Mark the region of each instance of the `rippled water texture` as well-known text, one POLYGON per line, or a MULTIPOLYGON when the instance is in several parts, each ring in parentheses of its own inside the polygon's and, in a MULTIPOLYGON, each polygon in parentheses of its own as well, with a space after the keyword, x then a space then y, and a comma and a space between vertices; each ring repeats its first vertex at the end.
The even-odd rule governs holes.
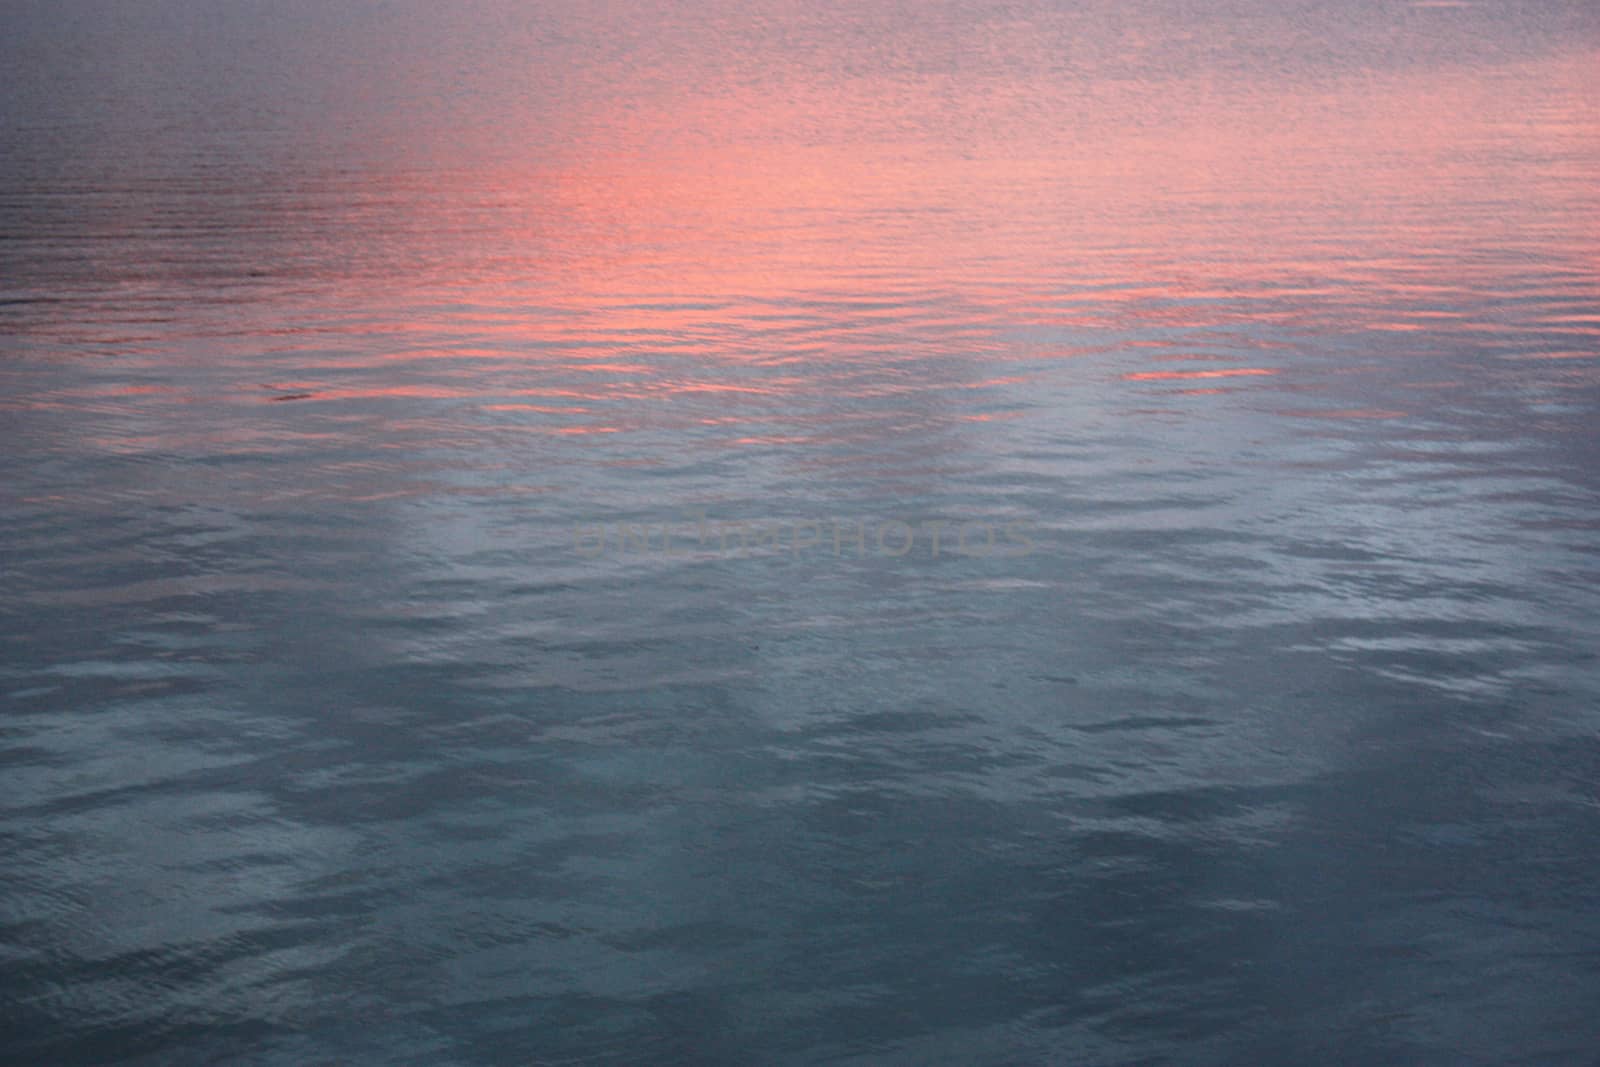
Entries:
POLYGON ((1600 1000, 1600 16, 1589 2, 791 3, 187 3, 9 2, 0 11, 0 1054, 6 1064, 975 1064, 1594 1064, 1600 1000))

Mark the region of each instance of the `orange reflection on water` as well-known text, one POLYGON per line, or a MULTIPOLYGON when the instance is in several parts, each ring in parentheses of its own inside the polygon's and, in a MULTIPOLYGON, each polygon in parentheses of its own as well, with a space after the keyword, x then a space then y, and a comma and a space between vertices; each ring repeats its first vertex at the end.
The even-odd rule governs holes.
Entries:
POLYGON ((1122 375, 1123 380, 1134 381, 1158 381, 1271 376, 1279 373, 1278 369, 1264 368, 1231 368, 1229 369, 1186 371, 1130 372, 1122 375))
MULTIPOLYGON (((1095 325, 1118 313, 1171 326, 1209 326, 1225 303, 1248 309, 1252 294, 1325 298, 1365 289, 1427 293, 1471 288, 1485 247, 1522 248, 1555 217, 1578 220, 1594 234, 1593 196, 1564 161, 1590 157, 1599 129, 1581 71, 1596 55, 1543 60, 1489 79, 1476 70, 1433 70, 1372 76, 1340 86, 1279 84, 1231 95, 1212 88, 1169 101, 1137 124, 1127 121, 1147 95, 1103 86, 1089 109, 1067 83, 992 84, 993 133, 958 143, 941 138, 937 120, 947 103, 898 82, 877 106, 860 83, 807 82, 799 102, 778 100, 735 83, 664 75, 668 91, 589 118, 600 137, 553 165, 500 164, 477 175, 478 193, 423 202, 441 246, 417 258, 437 263, 464 258, 458 234, 488 225, 488 247, 459 264, 474 309, 441 307, 438 318, 406 324, 422 335, 469 327, 491 352, 574 346, 567 356, 606 360, 675 348, 709 358, 864 355, 914 322, 932 325, 940 310, 917 302, 930 295, 951 310, 943 326, 962 325, 962 299, 991 314, 999 307, 1039 324, 1095 325), (897 131, 881 140, 833 141, 829 126, 897 131), (689 149, 674 146, 673 131, 709 131, 689 149), (1551 162, 1535 169, 1516 162, 1519 151, 1551 162), (1069 306, 1060 303, 1061 287, 1085 286, 1069 306), (1410 278, 1421 256, 1437 273, 1410 278)), ((1420 323, 1396 315, 1380 328, 1414 332, 1420 323)), ((1581 228, 1566 243, 1576 258, 1585 235, 1581 228)), ((1417 317, 1454 314, 1423 307, 1417 317)))
MULTIPOLYGON (((550 150, 511 113, 490 115, 506 142, 531 146, 426 172, 374 169, 324 248, 318 232, 284 244, 320 249, 320 272, 294 309, 318 329, 245 322, 228 341, 246 355, 272 335, 285 391, 309 394, 283 414, 333 401, 458 401, 528 432, 583 438, 647 429, 724 426, 733 441, 773 445, 892 436, 908 425, 981 427, 1027 416, 989 399, 1026 396, 1041 367, 1088 356, 1120 360, 1109 380, 1284 387, 1302 349, 1339 332, 1384 335, 1385 358, 1448 329, 1515 338, 1532 321, 1563 333, 1554 358, 1582 358, 1600 325, 1551 304, 1600 298, 1592 268, 1600 201, 1589 172, 1600 143, 1593 54, 1547 57, 1495 70, 1431 67, 1323 79, 1187 77, 1152 71, 1144 82, 1085 82, 1027 50, 1012 26, 1022 60, 953 97, 950 80, 901 74, 827 78, 782 52, 762 57, 777 73, 741 81, 749 57, 714 54, 715 38, 676 68, 666 52, 649 72, 649 92, 618 89, 579 101, 583 130, 550 150), (1541 278, 1543 304, 1483 311, 1484 299, 1529 264, 1567 270, 1562 294, 1541 278)), ((1117 46, 1138 54, 1159 43, 1133 31, 1117 46)), ((211 365, 213 346, 196 346, 195 365, 211 365)), ((1180 395, 1220 395, 1225 389, 1194 386, 1180 395)))

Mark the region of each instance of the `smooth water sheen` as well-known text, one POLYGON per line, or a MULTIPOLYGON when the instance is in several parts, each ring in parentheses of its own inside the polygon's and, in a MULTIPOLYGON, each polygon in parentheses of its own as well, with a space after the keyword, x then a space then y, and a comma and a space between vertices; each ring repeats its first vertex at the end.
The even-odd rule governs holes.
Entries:
POLYGON ((364 3, 7 2, 0 17, 0 1062, 19 1065, 938 1064, 1593 1064, 1600 1041, 1600 12, 1585 0, 905 3, 364 3))

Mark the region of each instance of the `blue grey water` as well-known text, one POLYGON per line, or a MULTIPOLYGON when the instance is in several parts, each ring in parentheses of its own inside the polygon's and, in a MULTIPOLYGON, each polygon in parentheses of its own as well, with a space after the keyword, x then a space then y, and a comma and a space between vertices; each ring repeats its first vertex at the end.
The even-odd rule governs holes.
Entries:
POLYGON ((1582 0, 832 3, 228 3, 5 0, 0 59, 0 1063, 24 1065, 935 1064, 1595 1064, 1600 1027, 1600 9, 1582 0))

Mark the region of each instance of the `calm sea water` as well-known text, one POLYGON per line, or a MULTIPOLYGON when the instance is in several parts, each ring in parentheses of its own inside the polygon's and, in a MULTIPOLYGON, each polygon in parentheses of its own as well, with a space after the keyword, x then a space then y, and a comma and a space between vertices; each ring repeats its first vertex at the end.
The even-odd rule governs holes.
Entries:
POLYGON ((0 6, 0 1061, 61 1067, 92 1064, 1594 1064, 1600 1036, 1600 14, 1580 0, 1524 2, 746 3, 199 4, 71 1, 0 6))

